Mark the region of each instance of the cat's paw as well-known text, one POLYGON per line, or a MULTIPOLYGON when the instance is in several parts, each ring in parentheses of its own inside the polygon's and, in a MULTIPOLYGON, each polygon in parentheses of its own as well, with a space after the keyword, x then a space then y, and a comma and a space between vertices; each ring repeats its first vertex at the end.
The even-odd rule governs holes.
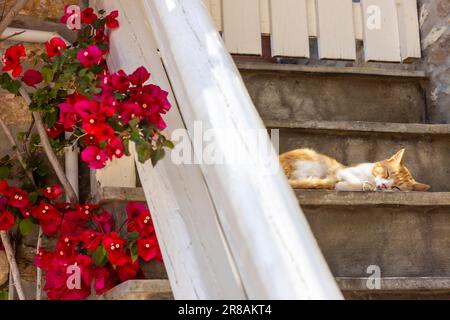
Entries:
POLYGON ((362 187, 363 191, 375 191, 376 189, 376 188, 375 184, 374 184, 370 182, 366 181, 367 182, 364 182, 362 187))

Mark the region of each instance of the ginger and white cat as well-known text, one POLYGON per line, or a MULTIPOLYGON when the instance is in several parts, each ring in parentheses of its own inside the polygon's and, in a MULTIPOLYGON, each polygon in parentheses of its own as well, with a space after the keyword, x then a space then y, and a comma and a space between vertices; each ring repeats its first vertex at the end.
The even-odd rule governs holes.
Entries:
POLYGON ((431 187, 425 184, 416 182, 407 168, 403 165, 403 160, 405 149, 402 149, 389 159, 374 163, 364 163, 352 166, 345 166, 332 158, 316 152, 310 149, 296 149, 280 155, 280 162, 289 180, 290 185, 294 188, 303 189, 334 189, 342 191, 426 191, 431 187))

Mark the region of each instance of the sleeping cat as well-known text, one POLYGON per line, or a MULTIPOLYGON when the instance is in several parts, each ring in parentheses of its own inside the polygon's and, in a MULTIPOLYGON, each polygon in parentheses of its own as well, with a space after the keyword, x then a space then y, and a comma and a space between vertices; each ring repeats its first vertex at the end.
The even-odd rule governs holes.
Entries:
POLYGON ((280 155, 280 161, 283 169, 288 177, 290 185, 294 188, 303 189, 335 189, 341 191, 427 191, 431 186, 416 182, 407 168, 403 165, 403 160, 405 149, 402 149, 390 158, 376 163, 364 163, 353 166, 345 166, 337 161, 333 158, 318 153, 310 149, 296 149, 280 155))

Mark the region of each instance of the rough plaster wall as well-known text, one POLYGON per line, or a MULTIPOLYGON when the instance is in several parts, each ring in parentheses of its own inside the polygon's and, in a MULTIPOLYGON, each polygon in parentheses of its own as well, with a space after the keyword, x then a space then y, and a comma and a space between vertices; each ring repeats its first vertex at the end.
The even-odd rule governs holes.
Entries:
MULTIPOLYGON (((78 4, 80 1, 72 0, 29 0, 27 4, 20 14, 30 16, 38 17, 42 17, 51 20, 55 20, 59 19, 62 15, 63 9, 65 5, 74 4, 78 4)), ((7 0, 5 1, 0 1, 0 12, 3 11, 4 6, 6 13, 15 1, 16 0, 7 0)))
POLYGON ((430 79, 429 98, 429 104, 428 108, 429 114, 429 120, 434 123, 450 123, 450 0, 419 0, 422 47, 424 58, 424 66, 429 73, 430 79))

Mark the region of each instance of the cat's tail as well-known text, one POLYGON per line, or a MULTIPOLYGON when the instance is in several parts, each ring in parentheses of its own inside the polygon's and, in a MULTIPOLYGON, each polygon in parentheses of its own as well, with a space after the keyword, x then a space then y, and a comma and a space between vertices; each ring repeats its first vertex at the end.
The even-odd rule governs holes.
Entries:
POLYGON ((290 178, 289 183, 293 189, 322 189, 333 190, 335 187, 336 180, 335 182, 333 179, 324 178, 326 179, 316 178, 308 178, 310 179, 291 180, 290 178))

